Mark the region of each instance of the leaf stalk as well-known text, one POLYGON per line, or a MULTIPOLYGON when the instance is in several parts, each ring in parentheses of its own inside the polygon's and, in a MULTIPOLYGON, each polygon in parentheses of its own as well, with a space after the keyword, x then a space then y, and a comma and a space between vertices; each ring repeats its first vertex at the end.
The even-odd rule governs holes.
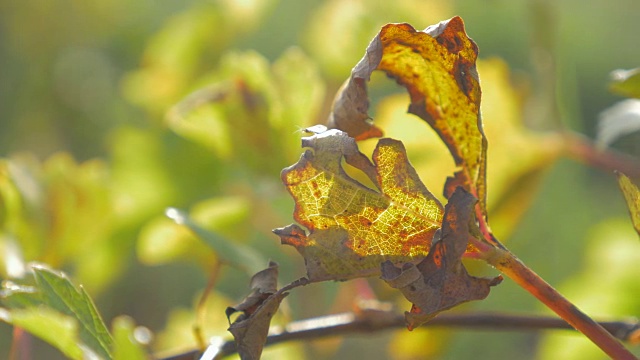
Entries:
POLYGON ((538 299, 577 330, 581 332, 613 359, 628 360, 638 359, 615 338, 615 337, 564 297, 560 293, 520 260, 512 253, 504 248, 494 248, 491 252, 485 253, 484 260, 496 268, 538 299))

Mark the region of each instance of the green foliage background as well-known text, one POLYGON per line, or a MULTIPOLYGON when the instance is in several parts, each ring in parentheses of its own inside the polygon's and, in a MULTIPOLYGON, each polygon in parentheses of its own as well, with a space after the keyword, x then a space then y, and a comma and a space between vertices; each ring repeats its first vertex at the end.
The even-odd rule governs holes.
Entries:
MULTIPOLYGON (((603 318, 640 315, 640 247, 613 176, 566 159, 551 132, 568 128, 594 137, 598 113, 618 100, 606 90, 610 70, 638 67, 637 25, 640 3, 632 0, 561 1, 364 1, 225 0, 213 1, 142 1, 104 0, 99 2, 61 1, 0 2, 0 211, 0 273, 4 279, 16 275, 12 260, 40 261, 65 271, 91 294, 108 324, 116 315, 127 314, 156 334, 153 350, 166 351, 192 347, 193 306, 218 256, 204 243, 163 215, 167 206, 187 210, 194 221, 218 235, 253 248, 264 258, 280 262, 283 283, 304 275, 302 261, 292 249, 281 247, 270 229, 290 223, 293 205, 279 181, 279 171, 298 159, 300 129, 324 121, 335 92, 383 23, 407 21, 419 29, 459 14, 481 51, 480 75, 486 101, 483 108, 489 139, 489 197, 496 212, 494 230, 520 258, 589 314, 603 318), (515 149, 530 156, 525 169, 509 160, 515 149), (551 143, 556 151, 551 154, 543 150, 551 143), (540 134, 520 128, 523 122, 540 134), (506 128, 503 123, 517 123, 516 129, 506 128)), ((601 359, 601 352, 578 335, 558 332, 543 334, 420 329, 278 346, 265 352, 265 358, 324 358, 415 359, 429 355, 442 359, 478 358, 487 359, 601 359)), ((400 92, 398 86, 380 77, 372 78, 373 117, 392 127, 387 134, 409 142, 409 155, 434 194, 444 179, 450 170, 422 147, 431 133, 416 119, 400 120, 408 102, 387 95, 400 92)), ((351 283, 317 285, 294 292, 284 307, 279 322, 350 309, 355 291, 351 283)), ((209 303, 206 334, 225 336, 224 308, 245 294, 249 276, 243 267, 225 267, 209 303)), ((549 311, 508 280, 485 301, 468 305, 458 311, 475 309, 545 313, 549 311)), ((619 150, 640 157, 640 138, 630 134, 614 144, 619 150)), ((0 358, 8 357, 12 328, 0 322, 0 358)), ((57 351, 33 339, 34 358, 62 358, 57 351)), ((370 281, 381 297, 404 309, 408 306, 376 280, 370 281)), ((482 265, 470 263, 473 273, 492 272, 482 265)))

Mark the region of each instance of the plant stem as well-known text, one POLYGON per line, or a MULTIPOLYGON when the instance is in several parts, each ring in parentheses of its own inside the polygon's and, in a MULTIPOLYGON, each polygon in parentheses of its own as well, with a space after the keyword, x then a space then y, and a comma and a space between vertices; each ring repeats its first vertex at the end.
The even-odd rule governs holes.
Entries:
POLYGON ((631 177, 636 178, 640 177, 640 160, 629 155, 621 153, 611 149, 598 149, 593 143, 585 137, 579 134, 571 132, 563 133, 566 155, 569 157, 593 167, 612 173, 617 170, 631 177))
POLYGON ((503 248, 495 248, 483 257, 487 262, 495 267, 530 293, 561 317, 577 330, 581 332, 613 359, 628 360, 638 359, 600 325, 580 310, 534 272, 520 261, 514 254, 503 248))
MULTIPOLYGON (((317 339, 389 330, 407 328, 404 314, 388 311, 362 309, 356 312, 334 314, 296 321, 282 327, 273 325, 265 346, 269 346, 284 342, 317 339)), ((524 331, 558 329, 574 329, 561 319, 548 317, 530 316, 492 312, 478 313, 441 314, 422 326, 427 327, 457 327, 467 329, 475 329, 505 331, 520 330, 524 331)), ((629 341, 640 328, 640 324, 637 320, 605 322, 601 323, 611 334, 617 334, 621 340, 629 341)), ((200 351, 194 349, 181 353, 168 356, 156 356, 161 360, 192 360, 198 357, 200 351)), ((229 340, 219 346, 218 359, 237 352, 234 340, 229 340)))

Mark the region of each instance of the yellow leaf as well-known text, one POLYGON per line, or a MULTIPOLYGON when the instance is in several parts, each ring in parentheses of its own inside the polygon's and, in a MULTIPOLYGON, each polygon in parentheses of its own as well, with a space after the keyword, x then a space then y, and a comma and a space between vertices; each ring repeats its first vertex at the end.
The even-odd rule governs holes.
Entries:
POLYGON ((408 161, 404 147, 399 141, 388 139, 380 140, 373 155, 374 165, 358 150, 355 140, 342 131, 328 130, 303 139, 303 146, 309 148, 297 163, 282 171, 282 179, 296 202, 294 217, 297 222, 309 230, 309 234, 296 225, 274 230, 281 238, 283 243, 294 246, 305 257, 309 279, 313 281, 330 280, 340 280, 379 274, 381 262, 389 260, 395 263, 417 262, 427 254, 434 234, 441 224, 443 209, 439 201, 427 190, 408 161), (341 165, 343 158, 349 164, 365 173, 378 189, 370 189, 348 176, 341 165))
POLYGON ((460 185, 479 199, 482 211, 486 214, 486 158, 487 142, 482 129, 480 114, 480 103, 481 93, 476 66, 478 49, 475 43, 466 35, 462 18, 456 17, 419 31, 407 24, 386 24, 369 45, 363 58, 353 69, 351 76, 336 98, 328 126, 348 131, 349 135, 359 140, 382 135, 381 131, 369 123, 366 82, 374 70, 381 70, 404 86, 410 95, 409 112, 418 116, 431 125, 445 143, 459 168, 454 177, 448 180, 444 190, 447 197, 460 185))
POLYGON ((618 177, 619 185, 622 191, 628 206, 632 221, 634 227, 640 236, 640 191, 638 187, 632 182, 630 178, 621 173, 618 173, 618 177))

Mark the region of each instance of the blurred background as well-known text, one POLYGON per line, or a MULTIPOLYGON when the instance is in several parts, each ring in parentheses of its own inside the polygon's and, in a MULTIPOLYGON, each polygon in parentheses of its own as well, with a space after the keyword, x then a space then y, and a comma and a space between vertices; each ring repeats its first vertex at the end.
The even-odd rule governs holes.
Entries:
MULTIPOLYGON (((478 67, 483 89, 483 117, 489 144, 488 175, 489 218, 495 233, 520 258, 586 312, 599 319, 616 319, 640 315, 640 243, 611 170, 595 169, 576 162, 567 131, 597 138, 599 114, 623 98, 608 91, 610 71, 640 66, 639 26, 640 2, 633 0, 604 1, 486 0, 429 1, 315 0, 123 1, 36 1, 0 2, 0 250, 3 279, 12 277, 8 254, 64 270, 93 296, 108 325, 116 315, 128 314, 155 334, 152 350, 163 353, 193 348, 193 309, 219 256, 208 245, 163 215, 167 207, 180 208, 210 233, 254 249, 264 260, 273 259, 281 265, 282 284, 305 275, 303 260, 292 248, 281 246, 271 229, 292 223, 293 203, 280 182, 279 171, 299 159, 301 129, 325 121, 334 95, 381 26, 390 22, 407 22, 420 29, 459 14, 481 51, 478 67)), ((581 336, 568 332, 538 333, 421 329, 393 331, 274 346, 265 351, 264 359, 513 359, 604 359, 600 351, 581 336)), ((439 196, 445 178, 454 170, 449 155, 426 124, 406 114, 409 98, 397 84, 378 74, 371 79, 372 117, 388 135, 406 142, 410 158, 429 189, 439 196)), ((357 293, 352 282, 319 284, 297 290, 287 299, 274 323, 351 310, 357 293)), ((205 335, 228 337, 224 308, 239 301, 247 291, 249 275, 242 267, 224 266, 207 305, 205 335)), ((481 302, 467 304, 452 311, 492 310, 547 315, 549 311, 508 279, 481 302)), ((631 133, 609 144, 616 151, 640 158, 640 135, 631 133)), ((379 299, 395 304, 400 312, 410 307, 400 296, 376 279, 369 280, 379 299)), ((13 328, 0 322, 0 358, 8 357, 13 328)), ((59 352, 33 338, 34 358, 61 359, 59 352)), ((468 262, 471 274, 488 276, 496 273, 483 264, 468 262)), ((364 142, 362 147, 370 150, 375 142, 364 142)))

